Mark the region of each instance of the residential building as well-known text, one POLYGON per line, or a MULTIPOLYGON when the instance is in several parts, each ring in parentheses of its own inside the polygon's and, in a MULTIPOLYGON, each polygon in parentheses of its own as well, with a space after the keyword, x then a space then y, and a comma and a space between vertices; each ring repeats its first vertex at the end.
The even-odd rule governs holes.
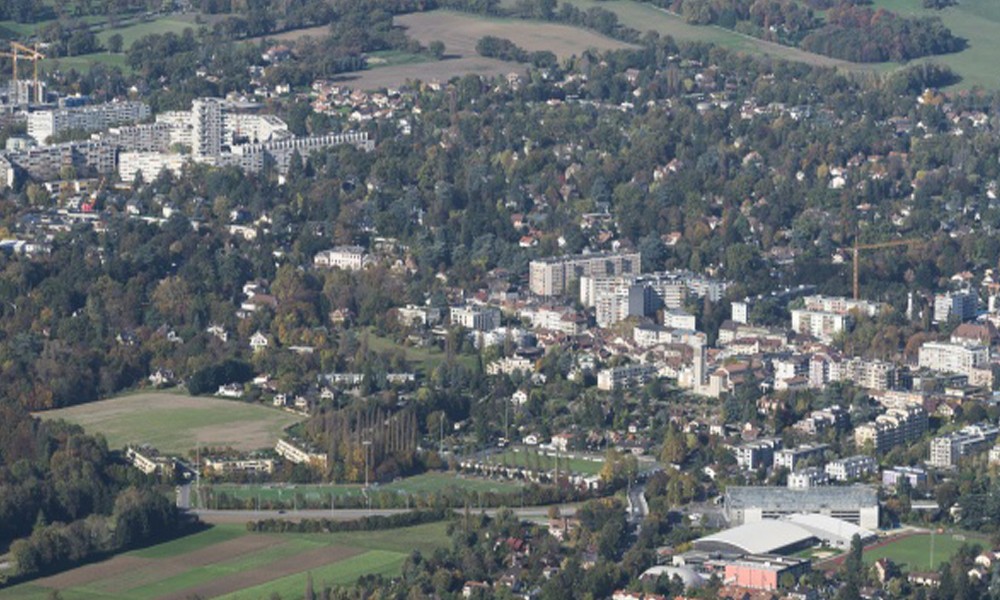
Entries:
POLYGON ((777 450, 774 455, 773 466, 775 468, 783 467, 793 471, 797 470, 800 465, 807 462, 822 462, 824 458, 824 454, 830 447, 826 444, 821 444, 813 445, 806 444, 793 448, 788 448, 777 450))
POLYGON ((799 334, 808 335, 824 341, 830 341, 837 335, 847 330, 850 322, 850 315, 844 314, 803 309, 792 309, 791 314, 792 330, 799 334))
POLYGON ((806 310, 817 311, 844 315, 853 312, 866 316, 872 317, 876 316, 881 308, 880 303, 863 300, 852 299, 844 297, 834 297, 819 295, 804 296, 804 305, 806 310))
POLYGON ((884 361, 855 357, 841 362, 838 369, 840 381, 851 382, 858 386, 871 390, 888 390, 895 384, 896 374, 896 369, 894 364, 884 361))
POLYGON ((693 315, 682 310, 666 308, 662 311, 663 319, 663 325, 668 328, 673 329, 696 330, 696 317, 693 315))
POLYGON ((765 438, 749 442, 733 448, 737 463, 742 468, 748 470, 756 470, 762 467, 768 467, 773 464, 775 451, 781 448, 783 442, 778 438, 765 438))
POLYGON ((658 369, 655 365, 647 364, 630 364, 599 371, 597 377, 597 387, 601 390, 610 391, 641 386, 657 376, 658 369))
POLYGON ((935 295, 933 303, 933 323, 945 323, 953 318, 963 321, 971 320, 975 318, 978 307, 978 296, 974 291, 968 290, 949 292, 935 295))
POLYGON ((637 252, 625 252, 621 253, 598 253, 548 258, 531 261, 529 268, 529 287, 531 292, 540 296, 553 296, 565 293, 571 281, 578 281, 585 276, 630 275, 639 273, 641 269, 641 255, 637 252))
POLYGON ((881 454, 887 452, 896 446, 910 443, 917 440, 927 432, 927 413, 922 406, 911 405, 891 408, 881 415, 877 416, 873 422, 862 424, 855 427, 854 434, 855 446, 860 449, 870 444, 874 454, 881 454))
POLYGON ((833 405, 826 408, 814 411, 804 418, 793 425, 796 430, 809 435, 817 435, 829 429, 843 430, 850 426, 850 418, 848 412, 838 405, 833 405))
POLYGON ((137 447, 133 446, 128 446, 125 451, 125 457, 128 462, 147 475, 171 475, 175 467, 175 463, 174 459, 160 455, 155 449, 148 446, 137 447))
POLYGON ((313 263, 315 267, 326 268, 339 268, 345 270, 360 270, 364 268, 368 261, 368 256, 362 247, 358 246, 338 246, 333 248, 322 251, 316 254, 313 259, 313 263))
POLYGON ((821 486, 798 490, 789 489, 784 487, 746 486, 729 486, 724 495, 724 513, 730 525, 759 522, 765 519, 776 519, 796 513, 821 514, 845 520, 866 529, 874 530, 878 528, 879 502, 876 488, 870 486, 855 485, 851 486, 821 486))
POLYGON ((71 131, 93 132, 107 129, 111 126, 138 122, 149 117, 151 113, 148 105, 142 102, 122 101, 101 104, 37 111, 29 113, 27 119, 27 134, 42 144, 46 144, 50 138, 71 131))
POLYGON ((858 479, 875 472, 878 466, 877 462, 873 457, 866 455, 857 455, 832 461, 825 466, 825 472, 832 480, 844 482, 858 479))
POLYGON ((901 480, 905 479, 909 481, 911 488, 917 488, 926 485, 927 481, 927 473, 923 468, 906 466, 896 466, 882 471, 882 482, 883 486, 894 487, 898 485, 901 480))
POLYGON ((926 368, 934 371, 964 375, 970 378, 970 382, 979 375, 980 371, 989 370, 990 353, 988 348, 984 346, 973 346, 957 344, 946 342, 925 342, 920 348, 919 352, 918 363, 921 368, 926 368))
POLYGON ((516 356, 502 358, 487 364, 486 371, 488 375, 506 374, 511 375, 517 373, 529 373, 533 371, 535 367, 534 362, 526 358, 516 356))
POLYGON ((282 439, 277 442, 275 449, 276 453, 290 462, 297 464, 307 464, 325 470, 327 466, 328 457, 325 453, 321 453, 307 446, 301 442, 296 442, 282 439))
POLYGON ((990 464, 995 464, 1000 463, 1000 446, 995 446, 990 448, 988 457, 990 464))
POLYGON ((475 305, 468 305, 460 307, 454 307, 450 309, 450 324, 460 326, 471 331, 485 332, 499 328, 501 324, 501 314, 500 310, 494 307, 475 305))
POLYGON ((1000 432, 1000 428, 994 425, 986 423, 965 426, 960 430, 944 435, 936 437, 931 440, 928 464, 940 468, 948 468, 956 466, 962 457, 986 451, 993 446, 1000 432))
POLYGON ((818 467, 808 467, 788 474, 787 483, 787 487, 791 489, 804 489, 827 484, 830 478, 824 470, 818 467))
POLYGON ((206 472, 217 475, 225 475, 233 473, 254 473, 271 474, 274 470, 274 460, 269 458, 237 458, 213 457, 203 459, 204 468, 206 472))

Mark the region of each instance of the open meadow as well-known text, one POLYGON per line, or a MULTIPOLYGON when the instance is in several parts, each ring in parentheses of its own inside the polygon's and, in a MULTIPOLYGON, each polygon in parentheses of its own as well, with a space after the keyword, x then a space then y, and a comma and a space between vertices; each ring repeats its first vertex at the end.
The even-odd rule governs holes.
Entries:
POLYGON ((61 419, 83 426, 88 433, 105 435, 110 448, 121 448, 129 444, 149 444, 164 453, 183 455, 199 446, 226 447, 247 451, 274 446, 285 428, 301 420, 299 416, 261 405, 234 400, 190 396, 167 392, 142 392, 37 414, 43 419, 61 419))
POLYGON ((221 597, 254 599, 267 598, 276 593, 286 598, 301 597, 310 574, 317 590, 329 585, 352 585, 360 576, 371 574, 398 575, 405 559, 415 549, 427 554, 448 544, 445 522, 389 530, 325 534, 268 534, 248 533, 243 525, 217 525, 201 532, 159 545, 119 555, 103 561, 0 591, 1 600, 44 600, 56 592, 65 600, 127 600, 205 598, 221 597))

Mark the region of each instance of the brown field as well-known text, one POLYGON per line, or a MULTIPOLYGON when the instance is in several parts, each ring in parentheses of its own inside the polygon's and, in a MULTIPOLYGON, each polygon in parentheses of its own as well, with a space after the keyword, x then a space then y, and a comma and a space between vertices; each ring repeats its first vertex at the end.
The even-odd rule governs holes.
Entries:
POLYGON ((445 11, 420 12, 397 17, 394 23, 405 28, 408 35, 426 45, 435 40, 444 42, 447 54, 465 57, 478 56, 475 49, 477 43, 484 35, 508 39, 528 51, 552 51, 561 59, 580 54, 589 49, 605 50, 630 48, 629 44, 583 29, 566 25, 531 21, 492 19, 445 11))
POLYGON ((419 80, 425 82, 447 82, 452 78, 472 74, 488 78, 505 75, 513 72, 522 74, 526 72, 525 65, 476 56, 412 64, 381 67, 341 75, 331 79, 351 88, 367 90, 400 86, 410 80, 419 80))
MULTIPOLYGON (((40 579, 34 582, 47 588, 60 590, 82 586, 127 575, 136 575, 129 578, 130 587, 136 587, 171 577, 186 572, 193 568, 225 561, 245 554, 283 543, 280 538, 268 536, 245 536, 171 558, 158 560, 126 555, 119 555, 107 560, 67 571, 56 575, 40 579)), ((122 590, 108 590, 113 592, 122 590)))

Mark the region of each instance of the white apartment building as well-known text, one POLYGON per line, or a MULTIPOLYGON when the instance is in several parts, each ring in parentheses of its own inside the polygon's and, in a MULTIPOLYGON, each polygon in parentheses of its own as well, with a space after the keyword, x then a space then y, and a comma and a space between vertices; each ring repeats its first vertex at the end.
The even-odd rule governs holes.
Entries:
POLYGON ((933 323, 946 323, 950 318, 955 317, 961 321, 967 321, 975 318, 978 307, 978 295, 969 289, 964 291, 950 292, 935 295, 933 303, 933 323))
POLYGON ((204 458, 204 467, 206 471, 214 474, 221 475, 233 473, 258 473, 271 474, 274 470, 274 460, 265 458, 252 458, 238 459, 216 458, 204 458))
POLYGON ((488 364, 485 371, 489 375, 496 375, 503 374, 512 375, 516 373, 529 373, 533 371, 535 366, 532 361, 523 357, 516 356, 512 357, 507 357, 499 359, 488 364))
POLYGON ((79 130, 90 132, 103 130, 115 125, 140 122, 151 115, 149 105, 139 102, 123 101, 93 105, 37 111, 29 113, 27 119, 27 134, 41 144, 45 144, 49 138, 73 130, 79 130))
POLYGON ((829 477, 825 471, 818 467, 807 467, 805 468, 788 474, 787 481, 787 487, 790 489, 806 489, 822 485, 829 484, 829 477))
POLYGON ((812 336, 822 341, 831 341, 835 336, 848 328, 850 321, 849 315, 845 313, 838 313, 804 309, 792 309, 791 314, 792 330, 799 334, 812 336))
POLYGON ((567 291, 567 287, 571 281, 578 281, 585 276, 601 276, 638 274, 641 269, 641 255, 637 252, 627 252, 623 253, 598 253, 548 258, 531 261, 529 268, 529 288, 532 293, 541 296, 552 296, 561 294, 567 291))
POLYGON ((940 468, 947 468, 957 466, 959 460, 963 457, 986 451, 993 446, 1000 432, 1000 428, 990 424, 981 424, 965 426, 959 431, 936 437, 931 441, 928 464, 940 468))
POLYGON ((312 451, 287 440, 282 439, 277 442, 275 449, 276 453, 290 462, 297 464, 309 464, 318 468, 326 469, 328 459, 327 455, 312 451))
POLYGON ((795 471, 801 463, 809 461, 822 462, 825 453, 829 446, 825 444, 821 444, 813 445, 806 444, 793 448, 787 448, 775 451, 773 462, 773 468, 784 467, 791 471, 795 471))
POLYGON ((450 324, 460 326, 472 331, 486 332, 496 329, 501 326, 501 313, 499 309, 493 307, 474 305, 468 305, 460 307, 454 307, 450 309, 450 324))
POLYGON ((778 438, 763 438, 734 447, 733 450, 737 463, 742 469, 751 470, 755 470, 764 467, 770 467, 773 463, 775 451, 781 448, 783 442, 778 438))
POLYGON ((663 311, 663 325, 668 328, 673 329, 696 330, 696 317, 693 315, 678 309, 665 308, 663 311))
POLYGON ((631 364, 617 367, 605 369, 598 372, 597 381, 598 390, 611 391, 622 389, 627 389, 643 385, 657 376, 658 369, 655 365, 645 364, 631 364))
POLYGON ((830 462, 825 467, 825 471, 829 478, 833 480, 842 482, 857 479, 869 474, 876 472, 878 465, 876 461, 873 457, 865 455, 857 455, 830 462))
POLYGON ((223 100, 216 98, 198 98, 193 101, 191 114, 192 136, 192 150, 196 157, 217 157, 222 153, 223 137, 223 100))
POLYGON ((888 390, 893 386, 895 379, 895 364, 884 361, 855 357, 841 362, 837 369, 838 380, 851 382, 858 386, 871 390, 888 390))
POLYGON ((927 413, 921 405, 891 408, 881 415, 877 416, 873 422, 862 424, 855 427, 854 434, 855 445, 859 449, 870 443, 875 454, 880 454, 888 451, 898 445, 907 444, 920 438, 927 431, 927 413))
POLYGON ((944 342, 926 342, 920 347, 918 362, 920 367, 947 373, 968 374, 971 370, 985 368, 989 361, 989 349, 983 346, 969 346, 944 342))
POLYGON ((857 300, 845 297, 834 297, 819 295, 813 295, 804 297, 805 310, 833 313, 845 315, 851 312, 856 312, 865 316, 873 317, 877 315, 881 307, 880 303, 863 300, 857 300))
POLYGON ((338 246, 320 252, 315 255, 313 261, 314 266, 320 268, 339 268, 345 270, 360 270, 364 268, 369 258, 361 246, 338 246))
POLYGON ((155 152, 120 152, 118 158, 118 170, 119 176, 123 182, 133 182, 140 173, 144 181, 151 181, 157 178, 162 171, 167 171, 175 175, 180 175, 184 164, 191 160, 190 155, 155 152))

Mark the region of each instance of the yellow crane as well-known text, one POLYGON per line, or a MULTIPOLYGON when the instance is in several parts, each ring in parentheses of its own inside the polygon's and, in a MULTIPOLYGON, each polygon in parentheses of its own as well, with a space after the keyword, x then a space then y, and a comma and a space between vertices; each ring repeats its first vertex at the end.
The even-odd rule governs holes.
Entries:
POLYGON ((22 58, 32 61, 33 67, 33 83, 34 97, 36 102, 41 100, 41 89, 38 78, 38 61, 45 58, 45 55, 37 51, 37 49, 26 46, 17 42, 10 41, 10 52, 0 52, 0 56, 11 58, 13 61, 13 75, 14 89, 17 90, 17 83, 19 79, 18 68, 18 61, 22 58))
POLYGON ((923 239, 903 239, 877 243, 861 244, 855 239, 854 246, 848 249, 853 254, 853 299, 859 300, 859 255, 861 250, 870 250, 923 244, 927 241, 923 239))

